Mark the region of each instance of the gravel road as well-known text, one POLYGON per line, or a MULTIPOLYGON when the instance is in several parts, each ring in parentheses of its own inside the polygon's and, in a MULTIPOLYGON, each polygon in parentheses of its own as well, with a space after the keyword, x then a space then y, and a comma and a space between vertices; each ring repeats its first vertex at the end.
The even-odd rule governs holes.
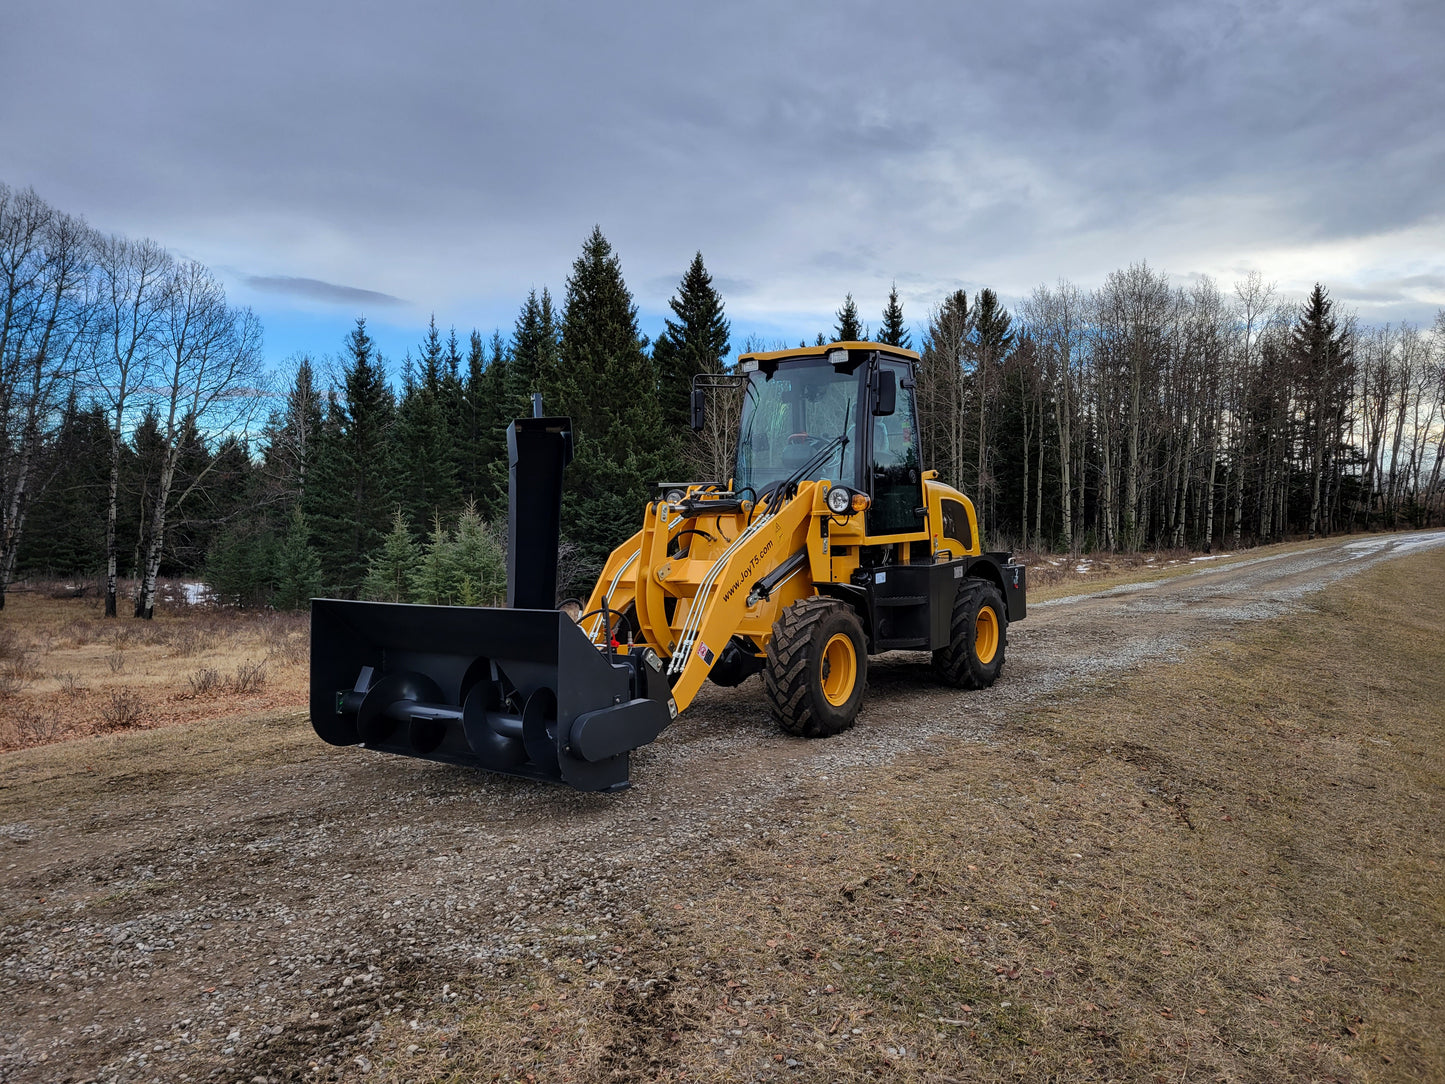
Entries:
MULTIPOLYGON (((972 695, 943 689, 931 682, 926 656, 899 653, 873 661, 863 713, 854 731, 821 743, 784 738, 772 728, 756 678, 734 691, 710 688, 662 740, 635 755, 632 790, 618 795, 593 795, 296 739, 310 728, 299 714, 272 728, 280 737, 212 777, 172 770, 150 752, 88 792, 72 778, 88 771, 84 749, 57 747, 3 758, 8 822, 0 830, 0 1081, 281 1080, 361 1075, 380 1011, 418 1014, 449 997, 448 977, 495 973, 517 956, 595 958, 662 880, 705 865, 718 849, 797 822, 798 812, 849 789, 850 772, 888 758, 923 755, 940 739, 1006 740, 1010 711, 1051 698, 1077 695, 1123 671, 1163 662, 1230 634, 1240 623, 1286 615, 1309 593, 1394 556, 1445 546, 1445 531, 1350 539, 1259 557, 1203 559, 1182 576, 1034 604, 1027 621, 1010 629, 1008 665, 998 686, 972 695)), ((97 755, 126 757, 124 738, 97 755)))

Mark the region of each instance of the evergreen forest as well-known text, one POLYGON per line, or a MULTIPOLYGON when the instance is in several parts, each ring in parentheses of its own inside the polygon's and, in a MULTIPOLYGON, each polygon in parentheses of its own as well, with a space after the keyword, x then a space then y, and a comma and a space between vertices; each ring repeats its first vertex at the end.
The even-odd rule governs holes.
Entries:
MULTIPOLYGON (((257 316, 230 304, 216 276, 152 242, 102 234, 34 194, 0 185, 0 608, 11 585, 34 577, 96 584, 108 612, 152 616, 162 578, 203 578, 219 603, 299 609, 312 595, 469 605, 497 604, 505 595, 506 423, 531 412, 531 393, 574 421, 575 459, 565 478, 561 593, 584 596, 610 550, 634 532, 657 481, 727 477, 734 402, 719 394, 702 433, 688 429, 688 390, 694 374, 728 372, 739 350, 784 348, 752 337, 735 345, 724 302, 699 252, 679 281, 658 339, 644 337, 619 257, 598 227, 585 239, 560 293, 528 292, 509 333, 430 328, 403 360, 383 359, 360 316, 332 358, 293 357, 281 373, 266 370, 257 316)), ((1289 302, 1255 274, 1226 289, 1203 278, 1180 283, 1142 262, 1117 271, 1088 292, 1064 280, 1035 290, 1010 312, 992 289, 951 292, 910 324, 894 287, 871 331, 851 293, 813 343, 869 339, 918 350, 919 427, 926 465, 972 496, 991 545, 1039 551, 1235 548, 1298 536, 1440 524, 1445 516, 1445 310, 1431 326, 1363 326, 1318 284, 1303 302, 1289 302)))

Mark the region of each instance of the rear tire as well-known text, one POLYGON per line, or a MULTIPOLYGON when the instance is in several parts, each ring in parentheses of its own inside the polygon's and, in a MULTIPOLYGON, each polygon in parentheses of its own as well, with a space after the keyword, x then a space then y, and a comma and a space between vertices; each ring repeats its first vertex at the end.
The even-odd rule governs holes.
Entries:
POLYGON ((992 686, 1003 667, 1007 642, 1007 615, 1002 596, 994 585, 982 579, 966 579, 961 582, 954 601, 949 644, 933 653, 934 669, 942 680, 959 688, 976 690, 992 686))
POLYGON ((813 738, 836 735, 854 726, 866 683, 867 653, 861 623, 853 610, 837 600, 815 597, 799 601, 788 608, 773 626, 773 633, 767 649, 763 685, 773 714, 784 731, 799 736, 813 738))

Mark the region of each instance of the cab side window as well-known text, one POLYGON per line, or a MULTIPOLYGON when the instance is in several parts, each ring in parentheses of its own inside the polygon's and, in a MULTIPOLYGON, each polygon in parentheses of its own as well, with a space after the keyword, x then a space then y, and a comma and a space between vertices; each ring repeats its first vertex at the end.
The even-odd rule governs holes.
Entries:
POLYGON ((921 531, 923 527, 921 473, 911 367, 905 363, 887 360, 881 366, 894 371, 897 391, 894 414, 872 418, 870 441, 872 460, 873 505, 868 514, 868 532, 873 535, 921 531))
POLYGON ((945 498, 940 502, 943 522, 942 526, 945 539, 955 541, 960 548, 952 556, 958 557, 972 550, 972 540, 969 520, 965 506, 959 501, 945 498))

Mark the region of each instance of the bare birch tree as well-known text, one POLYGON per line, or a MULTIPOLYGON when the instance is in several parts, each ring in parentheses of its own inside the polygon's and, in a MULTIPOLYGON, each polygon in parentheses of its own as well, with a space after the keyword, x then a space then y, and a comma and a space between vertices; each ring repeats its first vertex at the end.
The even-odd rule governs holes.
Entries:
POLYGON ((169 517, 195 490, 207 473, 204 469, 179 489, 173 485, 186 434, 199 430, 232 437, 243 434, 261 401, 261 327, 251 311, 230 308, 221 285, 204 266, 191 260, 172 265, 164 290, 165 303, 155 329, 154 386, 145 390, 160 423, 160 460, 135 602, 135 616, 149 620, 154 614, 157 578, 163 554, 169 517))
POLYGON ((94 393, 107 412, 110 431, 110 468, 107 497, 105 617, 117 617, 117 587, 118 577, 117 524, 120 469, 124 442, 135 412, 137 394, 144 388, 159 352, 159 325, 165 312, 172 259, 161 247, 148 240, 134 241, 115 235, 102 239, 97 246, 99 333, 91 358, 94 393))

